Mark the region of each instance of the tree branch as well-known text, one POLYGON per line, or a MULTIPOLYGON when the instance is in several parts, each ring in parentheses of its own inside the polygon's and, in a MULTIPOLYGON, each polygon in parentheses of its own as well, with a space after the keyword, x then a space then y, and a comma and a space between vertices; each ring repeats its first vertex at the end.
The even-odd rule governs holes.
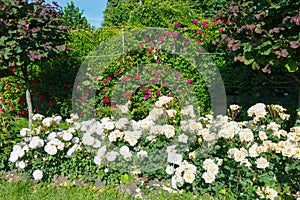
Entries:
POLYGON ((291 73, 291 74, 295 80, 296 82, 296 83, 300 85, 300 80, 297 76, 295 72, 291 73))
POLYGON ((276 81, 271 79, 267 77, 260 71, 258 71, 259 75, 260 75, 264 78, 269 82, 273 84, 279 85, 284 84, 290 84, 295 82, 293 81, 276 81))

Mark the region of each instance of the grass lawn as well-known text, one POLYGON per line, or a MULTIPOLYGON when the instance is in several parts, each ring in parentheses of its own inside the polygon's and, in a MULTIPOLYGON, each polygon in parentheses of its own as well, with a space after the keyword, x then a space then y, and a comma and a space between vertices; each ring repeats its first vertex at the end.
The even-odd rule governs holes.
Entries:
MULTIPOLYGON (((51 184, 45 183, 38 183, 38 184, 31 180, 25 180, 13 182, 6 182, 5 180, 1 180, 0 191, 0 200, 38 200, 42 199, 51 200, 88 200, 99 199, 108 200, 123 199, 121 200, 140 199, 138 198, 134 198, 116 190, 114 187, 106 187, 100 190, 94 187, 72 186, 59 186, 51 184)), ((201 198, 191 193, 177 194, 171 194, 165 191, 155 191, 143 196, 143 199, 166 200, 170 200, 203 199, 212 199, 214 198, 205 197, 201 198)))

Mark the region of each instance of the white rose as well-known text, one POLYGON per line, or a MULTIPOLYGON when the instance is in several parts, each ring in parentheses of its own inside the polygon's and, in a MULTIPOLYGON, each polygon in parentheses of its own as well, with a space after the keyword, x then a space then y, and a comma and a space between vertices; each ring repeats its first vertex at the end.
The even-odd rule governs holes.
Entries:
POLYGON ((35 170, 32 175, 34 176, 32 177, 36 180, 41 180, 43 176, 43 172, 40 170, 35 170))
POLYGON ((47 146, 46 144, 44 148, 45 152, 46 152, 50 155, 55 155, 57 152, 57 148, 53 145, 51 145, 47 144, 47 146))

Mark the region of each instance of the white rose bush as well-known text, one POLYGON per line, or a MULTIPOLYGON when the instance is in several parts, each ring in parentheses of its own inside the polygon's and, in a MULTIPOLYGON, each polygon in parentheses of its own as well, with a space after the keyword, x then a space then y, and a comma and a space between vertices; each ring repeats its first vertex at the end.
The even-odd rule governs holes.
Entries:
POLYGON ((88 159, 91 152, 88 152, 88 150, 82 151, 81 135, 78 134, 72 126, 72 123, 78 119, 78 116, 72 114, 70 119, 66 119, 67 128, 63 129, 59 127, 62 126, 62 117, 58 116, 50 117, 45 117, 39 114, 35 114, 32 118, 34 122, 32 129, 24 128, 20 130, 20 135, 23 139, 22 141, 14 145, 9 157, 8 161, 19 170, 38 181, 42 180, 49 181, 56 175, 62 175, 71 178, 77 178, 89 173, 93 170, 93 165, 87 170, 83 167, 88 167, 89 160, 88 159))
MULTIPOLYGON (((76 178, 82 176, 98 178, 107 183, 120 180, 120 177, 127 174, 136 180, 146 177, 150 180, 156 178, 160 180, 169 180, 171 188, 175 191, 183 189, 202 194, 210 194, 216 196, 225 195, 230 192, 241 198, 254 198, 275 199, 279 196, 291 195, 299 192, 300 184, 299 168, 300 160, 300 126, 295 126, 288 130, 283 130, 284 122, 290 117, 285 113, 285 109, 278 105, 266 105, 259 103, 249 108, 248 113, 250 119, 246 121, 235 121, 231 116, 236 117, 241 108, 236 105, 230 107, 228 116, 214 115, 196 116, 192 106, 187 106, 178 111, 170 105, 177 102, 175 98, 162 96, 153 106, 146 118, 136 121, 132 119, 122 118, 117 119, 103 118, 99 121, 95 119, 81 121, 77 121, 77 116, 73 115, 67 120, 68 126, 63 129, 59 128, 62 118, 58 117, 45 117, 38 114, 34 115, 34 128, 31 130, 24 128, 19 133, 24 139, 13 147, 9 160, 16 167, 38 181, 43 180, 48 180, 55 175, 64 175, 70 178, 76 178), (180 155, 181 160, 172 162, 167 159, 170 154, 180 155), (176 118, 181 120, 174 121, 167 118, 176 118)), ((125 105, 117 106, 124 111, 129 112, 125 105)))

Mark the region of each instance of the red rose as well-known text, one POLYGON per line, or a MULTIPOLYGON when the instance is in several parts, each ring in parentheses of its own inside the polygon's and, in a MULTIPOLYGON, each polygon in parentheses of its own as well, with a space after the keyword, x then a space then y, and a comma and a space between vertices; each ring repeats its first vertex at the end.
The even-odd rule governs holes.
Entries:
POLYGON ((55 100, 51 99, 53 100, 49 100, 49 105, 52 106, 55 104, 55 100))

